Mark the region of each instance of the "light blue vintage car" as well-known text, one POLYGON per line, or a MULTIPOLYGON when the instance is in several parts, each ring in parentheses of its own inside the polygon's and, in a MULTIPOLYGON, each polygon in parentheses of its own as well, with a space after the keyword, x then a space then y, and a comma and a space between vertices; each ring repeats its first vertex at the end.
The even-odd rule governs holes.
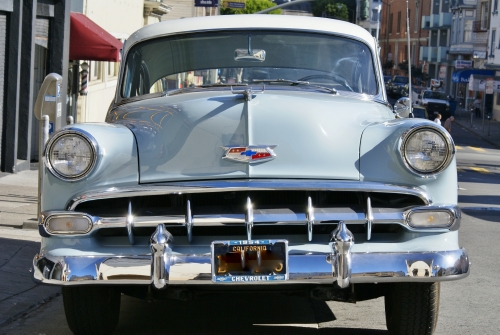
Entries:
POLYGON ((406 118, 404 104, 400 114, 387 102, 380 62, 374 38, 361 27, 331 19, 269 15, 238 15, 175 20, 144 27, 126 40, 116 94, 103 123, 72 124, 53 134, 45 147, 39 227, 42 237, 41 251, 33 260, 35 281, 62 286, 67 322, 74 333, 109 333, 118 323, 121 293, 142 297, 190 299, 194 289, 230 290, 236 288, 254 289, 307 290, 313 299, 353 302, 385 296, 387 326, 392 334, 432 334, 437 321, 440 281, 460 279, 469 275, 468 253, 457 243, 461 216, 457 203, 457 178, 454 143, 445 129, 427 120, 406 118))

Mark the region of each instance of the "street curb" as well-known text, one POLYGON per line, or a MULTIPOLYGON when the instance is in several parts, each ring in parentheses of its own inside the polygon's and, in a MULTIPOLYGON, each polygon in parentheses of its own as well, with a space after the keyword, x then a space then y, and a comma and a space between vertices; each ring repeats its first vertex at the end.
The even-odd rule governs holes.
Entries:
POLYGON ((479 133, 473 130, 472 128, 465 126, 462 124, 456 121, 455 120, 455 125, 456 125, 465 130, 477 136, 483 140, 491 145, 495 146, 496 148, 500 149, 500 145, 497 144, 490 140, 482 134, 479 133))
POLYGON ((38 220, 36 218, 32 218, 34 219, 31 219, 24 221, 22 225, 22 229, 38 229, 38 220))

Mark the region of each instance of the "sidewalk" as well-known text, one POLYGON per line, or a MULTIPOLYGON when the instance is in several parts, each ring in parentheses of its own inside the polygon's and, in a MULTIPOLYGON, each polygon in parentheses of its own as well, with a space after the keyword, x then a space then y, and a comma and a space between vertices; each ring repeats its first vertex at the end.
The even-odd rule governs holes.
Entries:
POLYGON ((38 170, 30 170, 20 172, 16 174, 0 173, 0 227, 27 228, 37 229, 38 174, 38 170))
POLYGON ((15 229, 19 228, 37 228, 36 218, 37 210, 38 170, 34 171, 24 171, 14 174, 0 173, 0 334, 4 333, 1 327, 37 308, 41 305, 59 296, 61 291, 59 287, 38 284, 33 281, 31 271, 33 257, 40 251, 40 236, 37 229, 15 229))
POLYGON ((458 107, 455 113, 455 118, 454 122, 455 126, 459 126, 469 131, 500 150, 500 122, 493 120, 489 121, 485 118, 483 123, 482 117, 478 118, 473 114, 472 123, 471 125, 471 113, 464 109, 460 109, 458 107))

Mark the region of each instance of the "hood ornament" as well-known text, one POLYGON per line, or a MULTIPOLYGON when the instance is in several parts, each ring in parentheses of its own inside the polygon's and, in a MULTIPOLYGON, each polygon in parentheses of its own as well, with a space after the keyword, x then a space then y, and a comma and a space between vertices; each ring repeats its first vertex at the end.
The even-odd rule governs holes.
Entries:
POLYGON ((221 147, 225 151, 222 157, 224 159, 245 163, 252 163, 263 162, 268 161, 274 159, 276 155, 273 150, 278 145, 253 145, 249 146, 243 146, 221 147))

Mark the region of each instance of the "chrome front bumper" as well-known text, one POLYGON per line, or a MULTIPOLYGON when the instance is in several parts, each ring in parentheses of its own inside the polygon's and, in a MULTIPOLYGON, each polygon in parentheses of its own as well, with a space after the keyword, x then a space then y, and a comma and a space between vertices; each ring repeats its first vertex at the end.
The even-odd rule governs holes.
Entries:
POLYGON ((342 222, 332 234, 332 239, 330 243, 331 253, 289 252, 288 257, 289 276, 287 281, 271 282, 263 281, 224 283, 212 283, 212 275, 211 254, 190 255, 174 253, 169 245, 171 237, 161 224, 151 238, 151 255, 110 256, 54 257, 47 255, 36 255, 33 261, 33 277, 35 281, 46 284, 67 285, 100 284, 125 285, 151 285, 160 289, 167 285, 204 284, 225 285, 254 284, 332 284, 336 281, 339 287, 347 287, 352 283, 413 282, 431 282, 464 279, 469 273, 469 261, 467 251, 463 249, 433 252, 369 253, 351 253, 351 247, 354 243, 352 235, 342 222))

